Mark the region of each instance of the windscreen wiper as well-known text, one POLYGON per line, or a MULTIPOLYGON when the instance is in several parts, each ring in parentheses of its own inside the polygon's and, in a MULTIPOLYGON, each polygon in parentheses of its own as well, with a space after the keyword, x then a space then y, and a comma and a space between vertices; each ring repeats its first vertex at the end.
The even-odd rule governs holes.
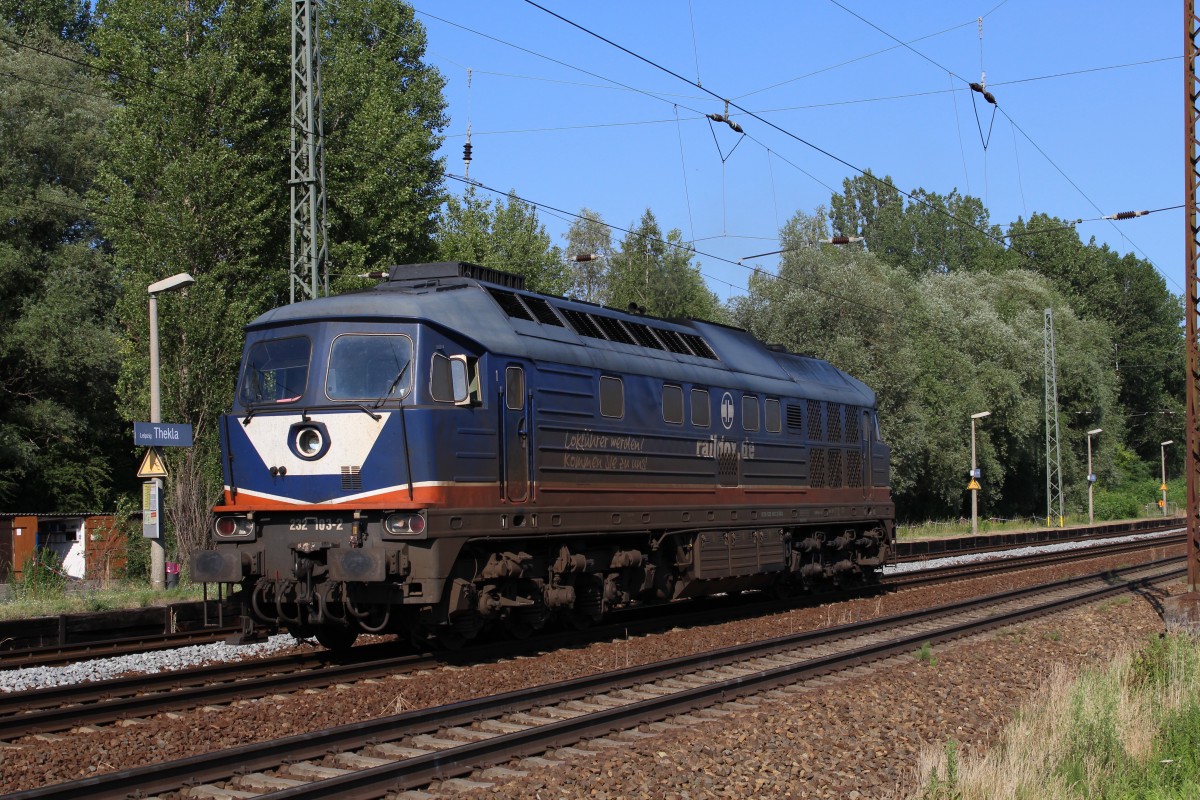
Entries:
POLYGON ((412 360, 406 362, 392 381, 386 393, 374 403, 373 408, 378 409, 385 402, 389 399, 406 373, 412 360))

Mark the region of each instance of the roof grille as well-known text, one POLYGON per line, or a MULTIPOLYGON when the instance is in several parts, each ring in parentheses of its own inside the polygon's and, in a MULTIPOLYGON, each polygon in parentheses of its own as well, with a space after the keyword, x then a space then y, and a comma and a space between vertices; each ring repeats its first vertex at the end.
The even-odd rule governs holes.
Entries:
POLYGON ((516 294, 488 287, 488 291, 502 308, 509 316, 530 321, 534 321, 534 317, 529 312, 516 294))
POLYGON ((689 333, 680 333, 680 335, 696 356, 711 359, 716 359, 716 355, 706 341, 701 337, 697 335, 689 333))
POLYGON ((609 340, 634 345, 635 341, 628 331, 623 327, 620 320, 602 315, 589 315, 597 324, 609 340))
POLYGON ((563 313, 571 324, 575 331, 581 335, 593 338, 604 340, 607 338, 589 314, 571 309, 561 309, 563 313))
POLYGON ((533 296, 522 296, 521 298, 529 309, 540 323, 564 328, 564 324, 555 312, 552 306, 545 300, 541 298, 533 296))
POLYGON ((625 321, 624 324, 627 329, 630 330, 637 341, 640 345, 658 350, 663 350, 664 346, 655 335, 652 328, 642 323, 633 321, 625 321))
POLYGON ((693 355, 693 353, 679 333, 671 329, 657 328, 656 331, 659 337, 670 351, 678 354, 693 355))

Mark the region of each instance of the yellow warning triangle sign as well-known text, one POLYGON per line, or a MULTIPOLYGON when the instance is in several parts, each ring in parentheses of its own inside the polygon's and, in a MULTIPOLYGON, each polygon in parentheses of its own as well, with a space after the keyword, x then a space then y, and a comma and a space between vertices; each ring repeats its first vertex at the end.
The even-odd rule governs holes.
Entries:
POLYGON ((140 478, 166 478, 167 474, 161 452, 158 447, 149 447, 136 474, 140 478))
POLYGON ((1164 483, 1160 486, 1159 491, 1167 491, 1168 489, 1168 485, 1164 483))
POLYGON ((967 490, 979 490, 981 487, 979 483, 973 478, 968 485, 967 490))

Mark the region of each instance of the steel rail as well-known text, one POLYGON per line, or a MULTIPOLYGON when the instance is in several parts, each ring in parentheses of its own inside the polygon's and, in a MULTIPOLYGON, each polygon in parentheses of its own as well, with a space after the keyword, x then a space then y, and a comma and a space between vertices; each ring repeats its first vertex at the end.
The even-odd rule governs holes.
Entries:
POLYGON ((88 659, 151 652, 198 644, 207 644, 222 641, 241 629, 237 627, 225 627, 109 639, 92 642, 24 648, 0 652, 0 670, 14 669, 32 666, 57 666, 88 659))
MULTIPOLYGON (((103 681, 0 694, 0 741, 9 741, 29 734, 54 732, 81 726, 105 724, 122 719, 322 686, 339 682, 432 668, 448 663, 475 663, 589 641, 602 641, 631 632, 638 634, 689 624, 709 624, 795 608, 797 600, 808 601, 808 596, 780 601, 759 602, 712 611, 679 607, 677 614, 619 621, 582 634, 577 632, 541 636, 527 642, 479 645, 456 654, 406 654, 371 657, 396 650, 394 644, 367 645, 342 654, 327 651, 210 665, 169 673, 127 676, 103 681)), ((1143 541, 1049 554, 1042 554, 900 574, 884 578, 884 587, 899 588, 1043 566, 1049 563, 1107 556, 1148 546, 1143 541)), ((1170 544, 1182 544, 1182 535, 1172 538, 1170 544)))
MULTIPOLYGON (((1074 596, 1007 612, 985 620, 954 624, 937 631, 923 630, 896 640, 861 647, 849 652, 740 677, 530 729, 290 789, 261 796, 273 800, 309 797, 375 798, 392 791, 464 774, 475 768, 546 749, 554 743, 607 733, 702 705, 911 650, 922 643, 943 641, 1120 593, 1150 581, 1162 581, 1185 572, 1179 569, 1155 577, 1122 579, 1107 571, 883 618, 851 623, 822 631, 798 633, 538 687, 416 711, 148 766, 128 769, 9 795, 6 800, 63 800, 83 796, 104 800, 176 790, 183 786, 226 779, 235 774, 265 770, 374 742, 395 740, 448 726, 468 724, 481 718, 528 710, 541 705, 584 698, 596 693, 774 653, 799 646, 811 646, 852 636, 892 630, 900 625, 993 606, 1009 600, 1049 593, 1099 580, 1107 584, 1074 596)), ((1144 571, 1157 565, 1143 565, 1135 569, 1144 571)))

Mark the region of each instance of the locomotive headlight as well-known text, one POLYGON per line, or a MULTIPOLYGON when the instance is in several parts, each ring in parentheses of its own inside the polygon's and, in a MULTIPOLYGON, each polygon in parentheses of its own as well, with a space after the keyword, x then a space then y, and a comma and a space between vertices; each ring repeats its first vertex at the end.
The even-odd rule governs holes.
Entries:
POLYGON ((252 521, 244 517, 232 516, 220 516, 215 519, 213 525, 216 538, 221 539, 253 537, 254 532, 254 525, 252 521))
POLYGON ((313 458, 321 451, 323 443, 323 437, 320 431, 314 428, 303 428, 298 431, 296 435, 296 441, 297 449, 303 457, 309 458, 313 458))
POLYGON ((426 520, 423 512, 402 512, 388 515, 384 520, 384 530, 391 535, 418 535, 424 533, 426 526, 426 520))
POLYGON ((323 423, 314 421, 306 421, 293 424, 288 433, 288 445, 293 454, 302 459, 312 461, 322 458, 328 451, 330 446, 330 438, 328 430, 323 423))

